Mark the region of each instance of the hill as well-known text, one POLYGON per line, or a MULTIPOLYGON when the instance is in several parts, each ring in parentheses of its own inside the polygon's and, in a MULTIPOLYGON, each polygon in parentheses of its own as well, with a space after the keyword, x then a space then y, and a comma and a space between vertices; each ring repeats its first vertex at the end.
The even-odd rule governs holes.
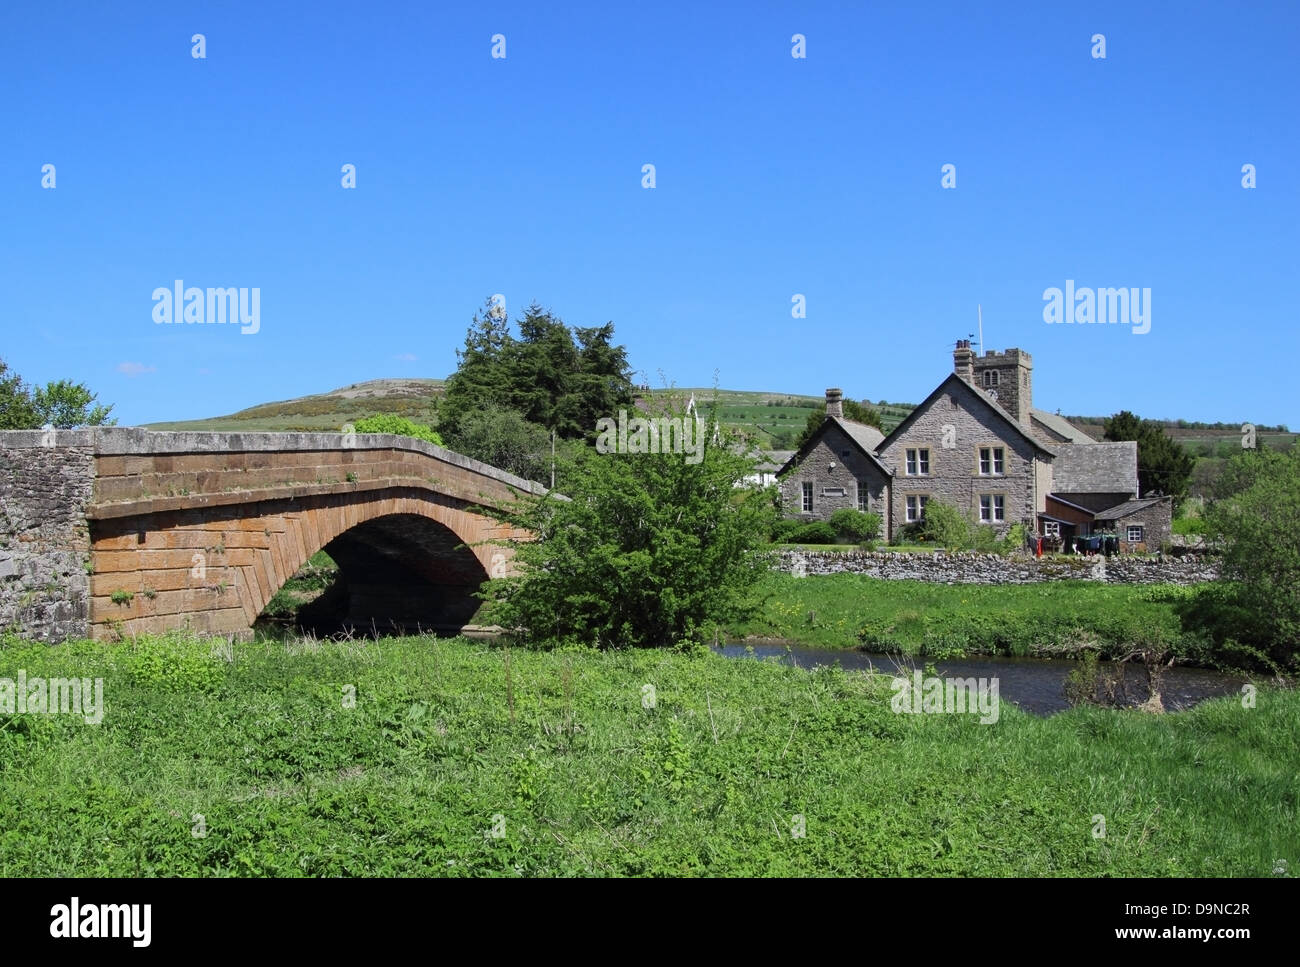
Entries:
MULTIPOLYGON (((308 431, 337 430, 345 423, 382 412, 399 414, 418 422, 436 425, 438 407, 446 382, 438 379, 379 379, 352 384, 324 393, 258 405, 227 415, 197 420, 148 423, 148 429, 207 431, 308 431)), ((803 395, 718 389, 717 395, 722 423, 740 429, 765 448, 788 448, 802 429, 810 412, 824 408, 824 398, 803 395)), ((886 430, 894 428, 912 407, 908 404, 888 404, 879 407, 886 430)), ((673 391, 694 395, 700 403, 713 397, 713 388, 686 388, 673 391)), ((664 391, 650 390, 651 395, 664 391)))
POLYGON ((433 424, 437 419, 437 406, 445 384, 444 379, 374 379, 322 393, 284 401, 261 404, 229 415, 189 421, 174 421, 146 424, 148 429, 159 430, 216 431, 318 431, 339 430, 343 424, 379 413, 395 413, 420 423, 433 424))
MULTIPOLYGON (((359 382, 324 393, 254 406, 229 415, 197 420, 151 423, 149 429, 212 431, 309 431, 338 430, 343 424, 378 413, 395 413, 421 423, 437 425, 439 404, 446 382, 440 379, 395 378, 359 382)), ((743 432, 765 449, 791 449, 810 412, 822 410, 825 400, 820 396, 769 392, 716 390, 722 422, 743 432)), ((1206 465, 1205 471, 1241 448, 1240 423, 1203 424, 1176 420, 1161 420, 1168 434, 1206 465)), ((1279 427, 1258 427, 1257 440, 1277 449, 1288 449, 1300 435, 1279 427)), ((876 401, 887 434, 914 408, 914 404, 876 401)), ((1103 416, 1067 416, 1070 421, 1096 439, 1102 439, 1103 416)), ((674 392, 694 394, 699 403, 714 397, 714 388, 676 388, 674 392)), ((651 389, 650 396, 665 391, 651 389)))

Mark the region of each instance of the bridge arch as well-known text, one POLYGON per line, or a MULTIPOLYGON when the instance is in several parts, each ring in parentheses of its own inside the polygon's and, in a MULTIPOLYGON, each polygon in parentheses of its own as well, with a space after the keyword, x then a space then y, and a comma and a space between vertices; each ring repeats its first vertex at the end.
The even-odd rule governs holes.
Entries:
POLYGON ((89 633, 96 639, 188 628, 200 633, 247 635, 275 593, 320 549, 336 559, 343 581, 343 619, 360 627, 446 630, 467 624, 479 602, 472 595, 485 578, 513 573, 511 550, 495 541, 531 538, 491 514, 522 492, 543 493, 541 486, 423 442, 384 435, 290 434, 181 434, 148 434, 126 453, 122 442, 97 448, 94 498, 87 510, 90 543, 89 633))

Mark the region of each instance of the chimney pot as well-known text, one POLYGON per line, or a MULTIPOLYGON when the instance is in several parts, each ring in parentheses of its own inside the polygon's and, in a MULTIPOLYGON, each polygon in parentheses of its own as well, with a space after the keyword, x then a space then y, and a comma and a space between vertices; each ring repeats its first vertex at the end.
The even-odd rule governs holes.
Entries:
POLYGON ((970 347, 970 341, 966 339, 958 339, 953 354, 955 374, 968 381, 973 381, 973 364, 974 354, 970 347))

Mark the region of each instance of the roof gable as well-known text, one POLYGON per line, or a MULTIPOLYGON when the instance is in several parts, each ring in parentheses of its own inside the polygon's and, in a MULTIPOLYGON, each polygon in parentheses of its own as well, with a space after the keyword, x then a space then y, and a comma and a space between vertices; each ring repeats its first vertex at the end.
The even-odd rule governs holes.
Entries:
POLYGON ((832 427, 836 429, 877 468, 886 477, 893 476, 876 455, 874 449, 884 438, 880 431, 870 426, 838 417, 827 416, 808 441, 785 462, 776 473, 779 476, 801 463, 805 457, 822 439, 832 427))
POLYGON ((951 388, 964 389, 981 404, 1007 425, 1010 430, 1027 442, 1036 450, 1049 456, 1055 456, 1055 452, 1044 445, 997 403, 980 393, 977 388, 956 374, 951 373, 930 393, 922 403, 918 404, 878 446, 878 452, 885 450, 940 398, 951 388))

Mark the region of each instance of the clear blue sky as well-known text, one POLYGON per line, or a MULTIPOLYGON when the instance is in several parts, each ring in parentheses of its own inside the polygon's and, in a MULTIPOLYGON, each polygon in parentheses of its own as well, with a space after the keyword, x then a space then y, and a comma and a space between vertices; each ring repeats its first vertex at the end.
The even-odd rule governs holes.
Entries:
POLYGON ((574 326, 613 321, 636 369, 683 386, 710 385, 816 394, 835 384, 855 398, 920 401, 950 369, 952 341, 973 331, 982 302, 986 348, 1022 347, 1035 357, 1035 404, 1068 412, 1300 424, 1298 270, 1300 7, 1297 3, 770 3, 530 4, 169 2, 5 4, 0 15, 0 234, 5 301, 0 354, 30 382, 65 377, 88 382, 127 424, 203 417, 383 376, 447 376, 472 314, 492 292, 505 294, 511 314, 534 299, 574 326), (189 285, 261 288, 261 329, 155 325, 151 292, 178 279, 189 285), (1077 285, 1151 288, 1151 331, 1043 322, 1044 288, 1077 285), (357 165, 357 189, 340 187, 342 164, 357 165), (57 188, 41 189, 41 165, 56 164, 57 188), (790 57, 792 34, 806 35, 806 60, 790 57), (191 57, 192 34, 206 34, 206 60, 191 57), (957 166, 957 188, 939 187, 945 163, 957 166), (807 318, 791 318, 793 294, 807 296, 807 318), (656 165, 657 187, 642 189, 642 164, 656 165), (506 59, 490 57, 494 33, 506 35, 506 59), (1106 35, 1106 59, 1091 57, 1093 33, 1106 35), (1258 188, 1240 186, 1245 163, 1256 165, 1258 188))

